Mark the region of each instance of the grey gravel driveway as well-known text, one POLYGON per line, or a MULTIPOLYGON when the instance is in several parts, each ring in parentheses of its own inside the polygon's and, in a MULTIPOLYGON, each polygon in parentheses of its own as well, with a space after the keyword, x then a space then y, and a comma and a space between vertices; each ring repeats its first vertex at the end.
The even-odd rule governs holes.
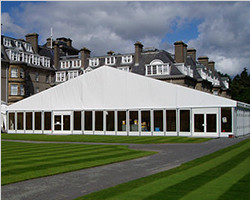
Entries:
MULTIPOLYGON (((203 143, 193 144, 118 144, 121 145, 126 145, 130 147, 128 148, 150 151, 156 151, 160 153, 154 155, 137 159, 102 166, 90 168, 62 174, 40 178, 20 182, 6 185, 1 187, 2 200, 69 200, 103 189, 143 177, 179 166, 183 163, 208 154, 237 143, 249 137, 249 136, 238 138, 220 138, 211 140, 203 143)), ((102 143, 93 143, 96 144, 104 144, 102 143)), ((27 141, 19 141, 23 143, 27 141)))

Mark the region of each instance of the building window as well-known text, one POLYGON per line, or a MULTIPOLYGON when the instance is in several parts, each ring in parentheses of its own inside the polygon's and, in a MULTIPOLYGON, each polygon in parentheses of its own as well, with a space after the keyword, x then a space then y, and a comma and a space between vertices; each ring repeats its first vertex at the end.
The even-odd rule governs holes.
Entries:
POLYGON ((13 95, 18 95, 18 85, 16 84, 11 84, 11 88, 9 89, 11 89, 10 94, 13 95))
POLYGON ((22 47, 21 42, 17 41, 15 41, 15 44, 17 48, 22 49, 22 47))
POLYGON ((49 79, 50 75, 47 74, 46 77, 46 83, 49 83, 49 79))
POLYGON ((132 63, 133 59, 132 60, 132 55, 128 55, 126 56, 122 56, 122 63, 126 64, 131 63, 132 63))
POLYGON ((25 78, 25 76, 24 69, 22 68, 20 68, 20 78, 25 78))
POLYGON ((218 96, 218 90, 215 90, 214 89, 213 94, 218 96))
POLYGON ((11 78, 18 78, 18 68, 11 68, 11 78))
POLYGON ((89 66, 94 67, 98 66, 99 64, 99 58, 91 58, 93 59, 89 59, 89 66))
POLYGON ((170 69, 169 69, 170 67, 168 63, 164 63, 160 60, 154 60, 148 65, 146 65, 146 75, 165 75, 170 73, 170 69))
POLYGON ((106 57, 105 60, 105 64, 107 65, 111 65, 115 64, 115 57, 113 56, 111 57, 106 57))
POLYGON ((20 85, 20 95, 23 96, 24 96, 24 85, 20 85))
POLYGON ((9 47, 11 47, 11 40, 7 38, 3 38, 3 40, 4 46, 9 47))
POLYGON ((122 70, 123 71, 128 71, 129 73, 130 69, 129 67, 119 67, 118 69, 122 70))
POLYGON ((39 73, 37 71, 35 74, 35 81, 38 82, 39 80, 39 73))

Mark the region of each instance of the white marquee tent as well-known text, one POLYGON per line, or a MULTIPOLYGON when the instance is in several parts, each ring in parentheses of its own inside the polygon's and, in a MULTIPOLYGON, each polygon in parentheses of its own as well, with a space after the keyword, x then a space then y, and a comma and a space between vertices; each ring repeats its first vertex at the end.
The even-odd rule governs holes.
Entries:
POLYGON ((30 97, 9 106, 8 111, 9 133, 44 133, 53 134, 62 133, 98 134, 121 135, 177 135, 217 137, 222 136, 245 134, 250 132, 249 115, 249 105, 189 88, 165 82, 106 66, 97 69, 30 97), (234 120, 239 117, 243 116, 245 123, 239 126, 240 120, 234 120))

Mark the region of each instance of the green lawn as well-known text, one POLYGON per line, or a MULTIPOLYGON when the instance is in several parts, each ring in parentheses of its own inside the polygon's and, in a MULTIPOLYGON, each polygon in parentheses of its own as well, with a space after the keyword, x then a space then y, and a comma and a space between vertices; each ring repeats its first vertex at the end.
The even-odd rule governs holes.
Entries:
POLYGON ((174 137, 156 136, 152 137, 130 136, 111 136, 89 135, 52 135, 30 134, 2 134, 1 137, 3 139, 23 140, 42 141, 49 141, 80 142, 91 142, 112 143, 124 143, 145 144, 170 143, 197 143, 204 142, 210 140, 209 138, 204 138, 182 137, 174 137))
POLYGON ((164 199, 175 200, 179 199, 184 200, 192 200, 196 199, 203 200, 245 200, 250 198, 250 138, 240 143, 209 155, 184 164, 177 168, 163 172, 123 184, 78 198, 77 200, 125 200, 129 199, 138 200, 160 200, 164 199))
POLYGON ((8 142, 2 141, 1 157, 2 185, 29 179, 61 173, 96 166, 103 165, 126 160, 133 159, 144 156, 154 154, 154 152, 139 151, 130 149, 126 146, 108 145, 62 144, 42 144, 28 143, 8 142))

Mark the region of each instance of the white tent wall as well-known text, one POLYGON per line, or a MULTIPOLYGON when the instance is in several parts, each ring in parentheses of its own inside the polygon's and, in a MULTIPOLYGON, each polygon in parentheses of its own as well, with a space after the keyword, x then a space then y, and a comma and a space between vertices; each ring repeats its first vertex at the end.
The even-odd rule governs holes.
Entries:
MULTIPOLYGON (((13 104, 8 107, 8 122, 12 120, 12 125, 14 128, 8 130, 9 133, 35 133, 58 134, 62 133, 69 134, 95 134, 118 135, 131 135, 154 136, 161 135, 217 137, 226 137, 235 131, 240 134, 240 130, 235 130, 235 118, 238 118, 238 111, 233 112, 232 116, 228 118, 232 119, 232 128, 230 132, 221 133, 221 109, 228 108, 234 110, 237 106, 237 102, 232 100, 173 84, 168 83, 132 73, 119 70, 111 67, 104 66, 97 69, 35 95, 13 104), (107 117, 105 113, 111 111, 114 119, 114 130, 107 131, 106 123, 107 117), (75 111, 81 112, 81 130, 74 130, 74 117, 75 111), (212 116, 216 129, 214 133, 209 132, 206 122, 212 116), (51 117, 51 128, 44 130, 45 115, 46 111, 51 117), (32 128, 26 129, 26 112, 32 113, 32 128), (91 124, 90 130, 85 130, 86 124, 86 114, 89 110, 92 113, 90 122, 91 124), (169 117, 166 113, 171 110, 175 111, 175 115, 171 122, 174 128, 170 130, 169 117), (133 114, 139 118, 134 120, 133 128, 137 130, 131 131, 131 121, 130 116, 134 110, 139 113, 133 114), (188 110, 184 116, 186 129, 181 130, 182 124, 181 117, 184 110, 188 110), (154 112, 162 123, 154 124, 154 112), (95 124, 95 120, 99 120, 101 124, 95 124), (121 123, 125 123, 123 129, 121 129, 121 123), (18 127, 24 127, 23 130, 18 130, 18 127), (95 130, 96 125, 101 130, 95 130), (37 125, 40 130, 35 130, 37 125), (205 120, 203 124, 199 120, 205 120), (35 112, 39 114, 37 118, 35 112), (57 128, 55 123, 59 123, 57 128), (145 121, 146 125, 142 125, 145 121), (20 112, 24 113, 23 116, 20 112)), ((243 134, 247 133, 247 128, 245 128, 243 134)))
POLYGON ((235 134, 236 136, 240 136, 245 135, 250 133, 250 105, 244 103, 238 102, 237 108, 234 111, 234 115, 236 118, 236 120, 234 120, 234 128, 235 134))

